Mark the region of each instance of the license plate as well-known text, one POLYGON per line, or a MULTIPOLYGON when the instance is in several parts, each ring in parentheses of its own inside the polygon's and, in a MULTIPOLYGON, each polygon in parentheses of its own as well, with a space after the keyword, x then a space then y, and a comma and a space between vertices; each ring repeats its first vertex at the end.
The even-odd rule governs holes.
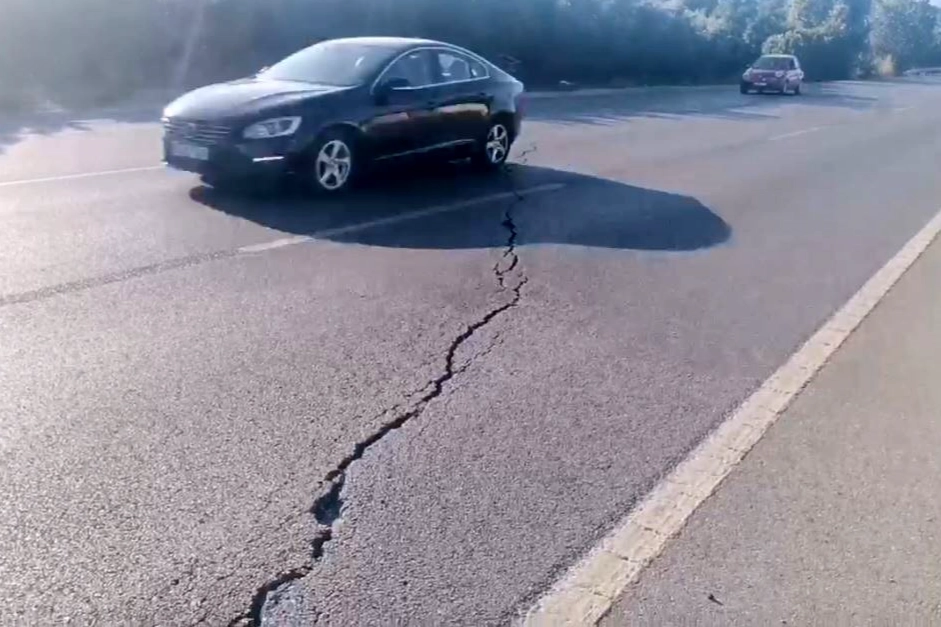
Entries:
POLYGON ((204 161, 209 159, 209 151, 208 147, 195 145, 179 142, 171 142, 170 147, 170 152, 171 156, 204 161))
POLYGON ((754 84, 757 86, 765 86, 767 82, 763 81, 758 81, 754 84))

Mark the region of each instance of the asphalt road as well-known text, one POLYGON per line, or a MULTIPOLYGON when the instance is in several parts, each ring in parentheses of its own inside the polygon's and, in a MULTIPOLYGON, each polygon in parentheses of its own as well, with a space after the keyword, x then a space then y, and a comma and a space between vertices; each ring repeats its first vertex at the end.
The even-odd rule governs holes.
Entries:
POLYGON ((814 85, 804 97, 740 96, 733 87, 536 100, 510 172, 489 179, 446 168, 417 177, 391 176, 343 201, 221 195, 200 187, 193 177, 159 169, 158 126, 146 117, 0 126, 0 597, 0 623, 230 624, 494 624, 506 623, 521 612, 938 210, 941 187, 941 82, 814 85))
POLYGON ((854 333, 721 486, 690 518, 687 525, 610 610, 601 627, 683 625, 936 625, 941 623, 941 502, 937 497, 941 477, 940 364, 936 356, 941 352, 941 241, 936 240, 854 333))

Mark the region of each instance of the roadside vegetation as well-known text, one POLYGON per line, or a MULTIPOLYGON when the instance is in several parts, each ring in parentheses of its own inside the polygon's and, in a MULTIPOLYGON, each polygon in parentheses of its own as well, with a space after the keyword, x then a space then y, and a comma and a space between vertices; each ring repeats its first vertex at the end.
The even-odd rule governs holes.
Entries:
POLYGON ((925 0, 29 0, 6 0, 0 12, 0 109, 30 108, 43 99, 79 106, 118 102, 146 89, 181 89, 212 81, 246 75, 299 48, 325 38, 369 34, 420 36, 451 41, 472 48, 508 68, 532 86, 558 86, 561 81, 584 85, 684 84, 730 80, 761 52, 800 54, 810 81, 898 73, 915 66, 941 65, 941 22, 938 9, 925 0))

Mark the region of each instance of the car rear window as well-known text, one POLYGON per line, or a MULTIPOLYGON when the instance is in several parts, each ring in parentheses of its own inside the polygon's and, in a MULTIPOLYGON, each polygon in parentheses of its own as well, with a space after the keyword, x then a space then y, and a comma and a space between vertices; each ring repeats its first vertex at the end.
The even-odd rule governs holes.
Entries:
POLYGON ((439 51, 437 55, 439 67, 439 72, 444 82, 453 82, 483 78, 488 76, 487 70, 481 63, 467 56, 454 52, 439 51))

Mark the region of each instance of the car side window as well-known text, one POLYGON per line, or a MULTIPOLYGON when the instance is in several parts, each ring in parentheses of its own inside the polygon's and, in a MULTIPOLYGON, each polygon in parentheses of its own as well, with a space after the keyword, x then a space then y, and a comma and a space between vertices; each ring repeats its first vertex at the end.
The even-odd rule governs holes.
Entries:
POLYGON ((437 67, 440 78, 440 82, 447 83, 470 80, 488 77, 487 71, 483 64, 473 59, 460 54, 451 52, 440 51, 436 53, 437 61, 437 67))
POLYGON ((798 69, 797 64, 795 59, 790 59, 789 62, 789 70, 794 70, 798 69))
POLYGON ((434 74, 432 70, 431 59, 427 50, 420 50, 406 54, 395 61, 384 73, 382 77, 383 81, 391 79, 404 79, 409 87, 416 88, 426 86, 435 82, 434 74))

